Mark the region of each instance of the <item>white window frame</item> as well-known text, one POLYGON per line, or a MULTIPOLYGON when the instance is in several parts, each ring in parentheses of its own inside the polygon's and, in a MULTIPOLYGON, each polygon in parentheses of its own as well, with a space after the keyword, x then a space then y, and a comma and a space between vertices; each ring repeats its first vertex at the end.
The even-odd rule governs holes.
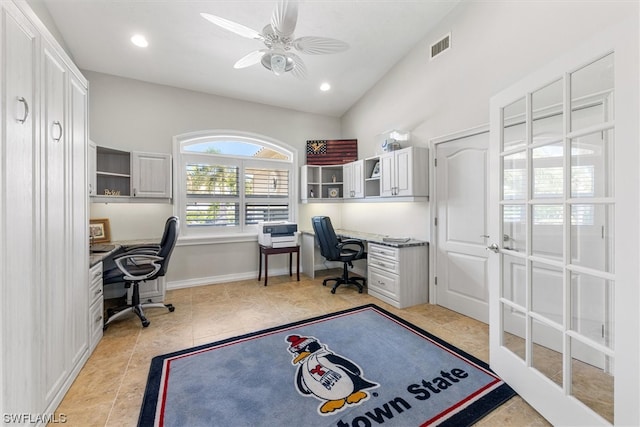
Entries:
MULTIPOLYGON (((186 190, 185 167, 186 163, 198 158, 214 159, 224 164, 243 164, 248 167, 277 167, 289 170, 289 195, 286 201, 289 206, 291 222, 297 222, 298 213, 297 196, 299 188, 297 167, 298 161, 298 154, 297 149, 281 141, 263 135, 235 130, 207 130, 192 132, 174 136, 173 141, 173 152, 174 164, 173 173, 174 215, 183 218, 187 203, 186 190), (196 143, 216 140, 235 141, 260 145, 271 148, 280 152, 286 152, 289 156, 289 160, 250 157, 189 152, 183 152, 182 147, 196 143)), ((244 213, 242 213, 241 225, 237 227, 193 226, 188 226, 182 220, 179 241, 183 243, 206 244, 210 243, 251 241, 257 239, 257 225, 244 225, 244 213)), ((240 198, 245 201, 244 191, 241 191, 240 198)), ((254 201, 246 198, 249 202, 254 201)))

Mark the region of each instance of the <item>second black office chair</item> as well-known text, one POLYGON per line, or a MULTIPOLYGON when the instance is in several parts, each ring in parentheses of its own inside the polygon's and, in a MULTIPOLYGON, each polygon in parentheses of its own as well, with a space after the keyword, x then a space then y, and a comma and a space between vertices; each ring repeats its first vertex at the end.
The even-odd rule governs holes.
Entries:
POLYGON ((358 287, 359 293, 363 293, 363 287, 366 283, 366 279, 362 277, 349 276, 348 271, 348 266, 353 267, 352 261, 366 258, 366 254, 363 242, 359 240, 351 239, 340 240, 337 236, 331 222, 330 218, 326 216, 316 216, 312 218, 312 226, 323 257, 330 261, 336 261, 343 262, 343 273, 341 277, 330 278, 324 279, 323 284, 325 287, 328 281, 334 281, 336 282, 331 291, 334 295, 337 287, 343 284, 352 284, 358 287))
POLYGON ((154 303, 141 303, 139 293, 139 283, 149 280, 154 280, 166 274, 171 255, 176 243, 179 231, 179 219, 175 216, 169 218, 166 222, 163 236, 159 245, 141 245, 137 247, 124 248, 122 252, 114 256, 115 267, 106 270, 103 274, 103 285, 124 282, 127 288, 132 287, 131 304, 118 308, 108 310, 109 317, 104 325, 105 330, 111 322, 133 311, 140 319, 144 328, 150 324, 144 313, 143 308, 155 307, 168 309, 172 313, 175 309, 172 304, 154 303))

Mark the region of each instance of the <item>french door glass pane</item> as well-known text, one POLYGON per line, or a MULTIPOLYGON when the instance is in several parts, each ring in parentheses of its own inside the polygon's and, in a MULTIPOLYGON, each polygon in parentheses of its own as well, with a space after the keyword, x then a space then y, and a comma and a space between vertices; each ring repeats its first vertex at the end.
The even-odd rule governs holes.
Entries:
POLYGON ((541 142, 545 142, 561 141, 563 137, 563 127, 564 129, 562 104, 563 100, 563 87, 562 80, 558 80, 538 90, 532 94, 532 142, 535 144, 541 142))
POLYGON ((525 262, 523 259, 514 257, 503 253, 503 278, 502 282, 503 286, 502 291, 502 297, 524 307, 526 306, 526 275, 525 262))
POLYGON ((614 217, 613 206, 608 204, 572 204, 570 208, 571 218, 570 236, 571 244, 571 261, 573 265, 583 266, 605 272, 613 272, 614 261, 613 256, 613 231, 614 217))
POLYGON ((597 197, 613 197, 613 129, 608 131, 596 132, 571 140, 571 198, 597 197))
POLYGON ((532 318, 532 366, 555 383, 562 387, 563 383, 563 378, 562 365, 563 361, 562 356, 562 332, 532 318))
POLYGON ((526 252, 526 205, 522 204, 518 205, 514 204, 511 204, 502 206, 503 214, 503 248, 522 252, 526 252))
POLYGON ((610 109, 610 100, 614 87, 614 62, 612 53, 574 72, 570 76, 571 106, 571 130, 574 131, 612 120, 610 109), (587 120, 583 119, 581 113, 584 108, 594 108, 594 114, 587 120))
POLYGON ((581 273, 573 272, 571 276, 571 310, 572 314, 570 326, 571 330, 576 332, 600 344, 613 349, 614 345, 613 327, 614 295, 615 290, 613 281, 581 273))
POLYGON ((562 260, 563 254, 563 236, 564 204, 540 204, 532 206, 532 221, 531 225, 532 229, 532 254, 534 255, 553 259, 562 260))
POLYGON ((527 195, 526 188, 527 179, 526 174, 526 151, 520 151, 503 157, 503 200, 525 200, 527 195))
POLYGON ((562 269, 550 265, 537 262, 532 262, 531 297, 531 310, 536 313, 562 326, 564 297, 563 296, 563 276, 562 269))
POLYGON ((525 326, 526 318, 524 312, 513 308, 503 303, 502 304, 503 324, 502 333, 502 345, 521 359, 525 360, 526 351, 525 332, 525 326))
POLYGON ((532 198, 536 199, 541 198, 559 198, 563 196, 564 184, 564 155, 563 157, 564 147, 562 143, 554 143, 535 148, 532 151, 533 174, 532 181, 532 198))
POLYGON ((525 99, 523 98, 503 108, 504 123, 503 128, 503 145, 502 150, 505 151, 525 146, 526 142, 526 128, 524 124, 525 116, 525 99))
POLYGON ((613 366, 613 361, 611 357, 604 354, 593 348, 589 348, 588 352, 596 355, 597 362, 588 363, 583 360, 582 353, 585 353, 585 346, 576 339, 572 337, 570 341, 571 353, 571 394, 601 416, 613 424, 614 422, 614 378, 609 369, 613 366))

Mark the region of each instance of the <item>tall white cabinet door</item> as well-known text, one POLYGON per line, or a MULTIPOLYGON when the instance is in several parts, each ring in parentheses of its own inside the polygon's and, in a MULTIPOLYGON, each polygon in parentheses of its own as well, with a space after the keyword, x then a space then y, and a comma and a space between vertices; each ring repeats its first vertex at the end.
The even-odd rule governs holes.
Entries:
POLYGON ((67 285, 71 279, 68 275, 68 267, 73 261, 69 255, 67 243, 70 226, 68 219, 66 163, 65 154, 68 143, 65 126, 64 112, 66 69, 59 56, 53 51, 45 46, 43 57, 44 90, 43 94, 44 106, 42 121, 42 143, 43 163, 41 169, 43 174, 42 187, 43 205, 41 209, 44 271, 46 279, 42 281, 42 305, 41 310, 44 346, 43 351, 47 356, 43 360, 45 387, 45 400, 49 401, 61 386, 68 373, 67 368, 67 353, 70 349, 64 347, 66 318, 68 314, 68 306, 67 302, 69 289, 67 285))
POLYGON ((0 321, 3 326, 0 330, 1 355, 0 384, 0 413, 37 413, 39 398, 28 388, 39 379, 37 330, 41 326, 37 320, 37 296, 39 290, 36 286, 38 270, 35 239, 37 235, 34 166, 37 153, 35 147, 35 127, 37 123, 36 93, 34 88, 37 39, 35 29, 10 5, 0 5, 0 74, 4 80, 1 89, 3 106, 0 127, 5 132, 0 142, 0 271, 0 321), (4 326, 18 323, 19 327, 12 328, 4 326))
POLYGON ((385 197, 394 196, 395 176, 395 157, 393 152, 389 153, 385 153, 380 156, 380 169, 381 173, 380 190, 380 196, 385 197))
POLYGON ((134 197, 171 198, 171 157, 169 154, 155 153, 132 152, 131 158, 132 166, 132 193, 134 197))
POLYGON ((89 288, 86 281, 89 264, 87 256, 88 250, 88 226, 87 167, 86 169, 88 131, 87 127, 88 119, 88 95, 86 87, 70 74, 69 87, 68 118, 67 123, 69 139, 69 179, 68 183, 70 204, 71 256, 70 270, 71 279, 67 285, 69 290, 67 301, 70 315, 69 332, 70 363, 75 368, 88 350, 89 324, 89 312, 87 304, 89 288))

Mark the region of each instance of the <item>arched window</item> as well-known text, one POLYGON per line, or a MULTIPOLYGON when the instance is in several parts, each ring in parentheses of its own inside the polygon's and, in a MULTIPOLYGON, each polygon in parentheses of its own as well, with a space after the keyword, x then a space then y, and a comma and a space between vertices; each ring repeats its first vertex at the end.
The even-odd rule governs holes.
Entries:
POLYGON ((177 184, 175 210, 184 226, 181 231, 182 236, 212 236, 233 233, 256 233, 256 223, 263 221, 295 221, 295 177, 296 151, 285 144, 267 137, 242 132, 225 130, 198 132, 181 135, 174 137, 174 149, 176 161, 175 180, 177 184))

